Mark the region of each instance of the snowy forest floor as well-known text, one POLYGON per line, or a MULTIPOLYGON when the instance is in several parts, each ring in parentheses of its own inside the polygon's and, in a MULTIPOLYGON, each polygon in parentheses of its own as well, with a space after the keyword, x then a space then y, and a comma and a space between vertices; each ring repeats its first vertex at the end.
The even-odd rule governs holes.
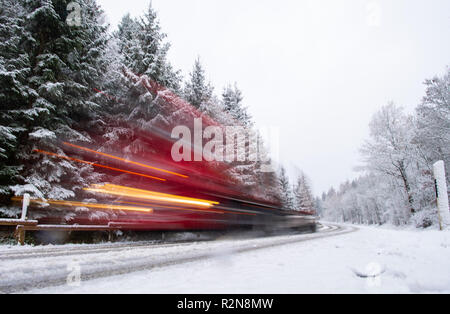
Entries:
MULTIPOLYGON (((238 252, 233 249, 244 244, 230 244, 228 240, 162 248, 165 256, 173 249, 180 252, 199 253, 206 250, 212 252, 209 257, 185 263, 154 268, 147 270, 86 281, 82 281, 80 287, 61 286, 31 290, 36 293, 201 293, 405 293, 450 293, 450 232, 407 230, 398 230, 370 227, 358 227, 359 231, 336 236, 304 241, 261 249, 238 252)), ((283 236, 274 238, 245 241, 246 245, 255 245, 283 240, 283 236)), ((56 259, 45 258, 40 260, 41 265, 51 268, 56 259)), ((83 263, 90 255, 80 256, 64 257, 80 262, 83 270, 83 263)), ((0 261, 0 275, 8 270, 8 262, 0 261)), ((11 261, 11 267, 17 266, 17 261, 11 261)), ((126 250, 127 257, 136 255, 126 250)), ((9 249, 0 247, 0 254, 9 249)), ((153 256, 157 256, 157 250, 153 250, 153 256)))

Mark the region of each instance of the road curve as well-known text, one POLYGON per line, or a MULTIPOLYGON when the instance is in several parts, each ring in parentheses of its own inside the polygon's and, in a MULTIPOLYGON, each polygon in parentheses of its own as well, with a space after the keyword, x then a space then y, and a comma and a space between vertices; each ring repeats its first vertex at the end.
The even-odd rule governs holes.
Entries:
POLYGON ((273 247, 337 236, 357 231, 357 228, 324 223, 317 233, 311 234, 283 235, 263 238, 243 239, 223 239, 207 242, 200 242, 161 244, 150 242, 108 244, 77 246, 43 247, 5 250, 0 248, 0 293, 19 293, 32 289, 36 289, 67 284, 68 275, 73 271, 73 265, 78 265, 82 281, 119 275, 205 259, 222 254, 236 254, 273 247))

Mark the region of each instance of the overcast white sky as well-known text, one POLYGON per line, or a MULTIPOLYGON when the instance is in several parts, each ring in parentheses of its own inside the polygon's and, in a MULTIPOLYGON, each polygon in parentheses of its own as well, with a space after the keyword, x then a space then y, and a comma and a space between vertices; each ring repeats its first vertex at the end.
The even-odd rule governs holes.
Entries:
MULTIPOLYGON (((368 124, 373 113, 390 100, 411 110, 419 103, 424 91, 422 83, 425 79, 444 72, 450 64, 450 1, 445 0, 188 0, 153 0, 153 7, 158 11, 162 27, 172 45, 169 56, 173 65, 187 75, 196 57, 200 57, 217 92, 221 92, 223 86, 236 81, 244 93, 245 103, 259 126, 281 126, 281 158, 293 174, 295 166, 305 171, 311 179, 316 194, 357 175, 352 168, 360 163, 358 149, 368 134, 368 124)), ((126 12, 139 17, 149 4, 150 0, 98 0, 106 12, 111 24, 114 28, 126 12)))

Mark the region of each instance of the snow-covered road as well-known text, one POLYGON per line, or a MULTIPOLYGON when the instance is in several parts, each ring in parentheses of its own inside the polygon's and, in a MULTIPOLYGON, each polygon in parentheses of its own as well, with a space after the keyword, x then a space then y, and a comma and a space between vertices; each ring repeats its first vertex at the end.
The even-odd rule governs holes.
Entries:
MULTIPOLYGON (((338 228, 334 227, 313 235, 282 236, 239 241, 227 239, 217 241, 184 244, 132 247, 122 243, 118 248, 111 245, 103 251, 85 252, 94 249, 90 246, 71 246, 50 257, 42 255, 44 248, 27 248, 23 249, 0 247, 0 291, 7 292, 16 291, 28 287, 34 288, 32 292, 43 293, 232 293, 407 293, 450 292, 450 232, 403 230, 362 227, 356 232, 354 227, 346 226, 338 228), (67 275, 77 269, 77 264, 81 273, 80 286, 70 286, 66 284, 67 275), (64 254, 69 251, 72 255, 64 254)), ((98 251, 102 246, 95 246, 98 251)))
POLYGON ((236 239, 236 235, 212 242, 200 242, 177 244, 157 244, 149 242, 88 245, 78 245, 31 247, 0 247, 0 292, 17 292, 44 287, 66 285, 68 277, 79 271, 82 283, 89 280, 157 268, 219 256, 276 246, 288 243, 303 241, 346 233, 353 230, 334 226, 323 227, 318 234, 308 234, 249 239, 236 239))

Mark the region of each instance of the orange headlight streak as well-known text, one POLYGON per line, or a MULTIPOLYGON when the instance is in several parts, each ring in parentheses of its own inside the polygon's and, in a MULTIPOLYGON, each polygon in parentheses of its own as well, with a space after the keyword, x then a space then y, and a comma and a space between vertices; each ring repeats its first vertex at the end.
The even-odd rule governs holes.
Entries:
POLYGON ((168 174, 174 175, 183 178, 189 178, 188 176, 174 172, 151 166, 137 162, 132 161, 122 158, 108 154, 100 152, 83 147, 66 142, 63 142, 63 144, 71 147, 81 149, 81 150, 97 154, 113 159, 121 161, 126 163, 135 165, 150 169, 168 174))
POLYGON ((104 168, 110 170, 121 172, 125 173, 139 176, 155 180, 162 181, 168 181, 165 179, 156 177, 143 174, 129 171, 121 169, 111 167, 91 162, 84 161, 79 159, 68 157, 53 153, 41 150, 36 149, 32 151, 39 153, 55 157, 62 159, 69 160, 77 162, 91 165, 97 167, 104 168))
MULTIPOLYGON (((127 206, 111 204, 102 204, 82 202, 67 201, 57 200, 49 200, 45 201, 39 200, 31 200, 32 203, 45 204, 57 205, 69 207, 83 207, 99 209, 117 210, 128 211, 140 212, 151 213, 153 212, 153 208, 143 207, 127 206)), ((18 201, 22 200, 22 198, 16 197, 11 200, 18 201)))
POLYGON ((115 185, 107 184, 104 185, 93 185, 92 188, 85 188, 86 191, 94 192, 111 195, 120 196, 124 196, 139 199, 151 200, 155 201, 173 203, 181 204, 186 205, 193 205, 201 207, 209 208, 220 203, 217 202, 206 200, 179 196, 144 190, 115 185))
MULTIPOLYGON (((197 209, 189 208, 177 207, 165 205, 157 205, 155 210, 163 209, 167 209, 184 211, 188 211, 206 213, 224 214, 227 213, 226 211, 213 209, 197 209)), ((115 203, 124 204, 128 204, 141 206, 145 206, 148 204, 142 203, 129 202, 119 201, 112 201, 115 203)))

